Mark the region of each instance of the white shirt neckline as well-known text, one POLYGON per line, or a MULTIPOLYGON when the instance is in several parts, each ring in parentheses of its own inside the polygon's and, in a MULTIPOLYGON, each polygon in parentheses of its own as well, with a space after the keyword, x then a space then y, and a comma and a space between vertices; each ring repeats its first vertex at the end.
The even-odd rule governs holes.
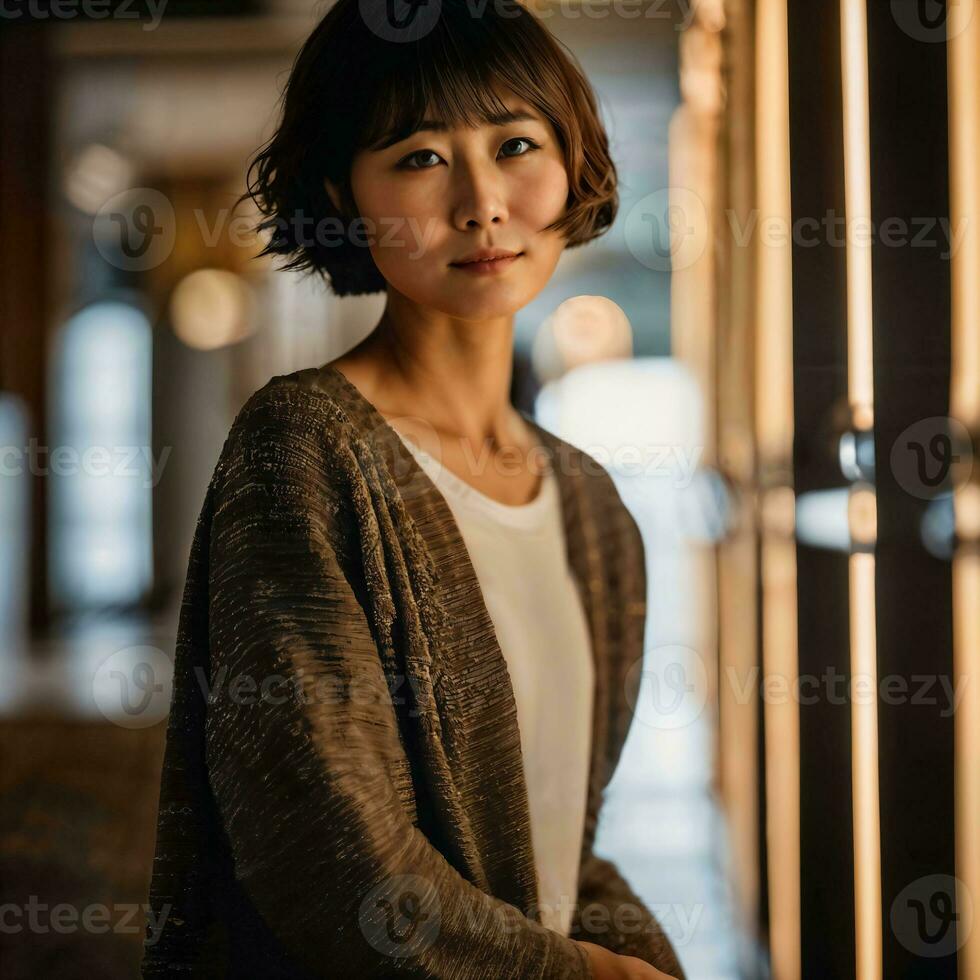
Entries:
POLYGON ((396 433, 404 444, 437 484, 449 490, 456 499, 473 510, 485 514, 496 521, 516 528, 533 529, 543 524, 557 496, 558 487, 550 466, 545 469, 536 495, 532 500, 520 505, 505 504, 486 495, 458 476, 434 457, 395 429, 396 433))

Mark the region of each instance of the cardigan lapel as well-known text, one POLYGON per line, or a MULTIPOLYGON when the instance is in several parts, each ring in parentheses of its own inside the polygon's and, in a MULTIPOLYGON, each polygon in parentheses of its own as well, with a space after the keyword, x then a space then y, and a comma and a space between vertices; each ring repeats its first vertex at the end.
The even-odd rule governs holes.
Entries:
POLYGON ((520 412, 536 431, 542 444, 550 451, 558 479, 568 561, 586 613, 595 673, 590 750, 590 763, 582 849, 583 858, 591 849, 595 834, 602 791, 611 775, 611 769, 606 763, 609 747, 606 721, 610 712, 611 673, 612 661, 609 655, 608 617, 618 597, 610 592, 608 580, 603 573, 603 562, 599 532, 601 524, 593 510, 595 498, 588 492, 582 452, 537 424, 528 414, 520 412))
MULTIPOLYGON (((327 364, 316 370, 315 386, 328 391, 352 421, 357 452, 365 454, 360 464, 369 479, 375 512, 381 512, 384 525, 397 528, 398 553, 384 555, 401 649, 394 656, 418 700, 414 743, 418 755, 412 763, 424 774, 422 792, 431 807, 433 825, 425 830, 440 839, 437 843, 464 878, 538 921, 538 885, 532 850, 528 798, 512 682, 474 568, 448 503, 388 422, 341 372, 327 364)), ((605 745, 608 693, 605 598, 598 538, 578 451, 521 413, 550 453, 559 488, 569 565, 581 596, 590 632, 596 680, 593 708, 589 782, 583 855, 591 845, 606 768, 601 763, 605 745)))

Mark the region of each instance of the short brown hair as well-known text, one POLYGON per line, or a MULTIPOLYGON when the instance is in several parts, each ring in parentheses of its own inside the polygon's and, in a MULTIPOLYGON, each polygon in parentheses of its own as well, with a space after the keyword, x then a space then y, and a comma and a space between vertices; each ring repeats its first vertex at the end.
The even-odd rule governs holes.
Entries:
POLYGON ((564 215, 548 228, 565 236, 567 248, 587 243, 608 230, 618 211, 617 175, 591 86, 572 54, 518 0, 398 0, 415 15, 407 29, 386 20, 386 0, 337 0, 307 39, 296 58, 285 90, 279 128, 249 164, 246 190, 264 217, 257 230, 273 232, 261 255, 276 254, 290 258, 282 267, 322 274, 338 296, 383 292, 387 286, 368 249, 343 236, 327 244, 316 231, 328 219, 335 230, 356 216, 349 180, 351 162, 357 150, 378 147, 414 132, 431 106, 449 126, 472 126, 506 109, 491 89, 498 81, 541 112, 554 126, 563 154, 570 187, 564 215), (343 211, 335 209, 323 185, 326 177, 341 190, 343 211))

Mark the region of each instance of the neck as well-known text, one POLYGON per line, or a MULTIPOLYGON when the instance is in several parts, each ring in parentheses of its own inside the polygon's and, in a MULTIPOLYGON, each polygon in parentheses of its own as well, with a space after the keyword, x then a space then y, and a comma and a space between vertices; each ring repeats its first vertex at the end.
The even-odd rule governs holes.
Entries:
POLYGON ((477 442, 504 445, 515 441, 515 412, 510 401, 513 341, 513 316, 478 322, 442 317, 433 321, 421 316, 416 308, 401 309, 390 301, 374 331, 342 360, 356 362, 366 378, 370 399, 384 415, 419 415, 441 432, 477 442))

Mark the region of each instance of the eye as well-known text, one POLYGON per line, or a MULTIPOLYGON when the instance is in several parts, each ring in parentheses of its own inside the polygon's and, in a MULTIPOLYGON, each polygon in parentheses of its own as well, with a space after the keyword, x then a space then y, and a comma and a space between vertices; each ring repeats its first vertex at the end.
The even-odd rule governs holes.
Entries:
POLYGON ((506 141, 504 145, 505 147, 509 144, 518 143, 524 143, 528 144, 530 148, 524 152, 512 155, 517 156, 528 155, 526 154, 541 148, 539 144, 530 138, 524 137, 517 137, 506 141))
POLYGON ((429 149, 423 149, 414 152, 403 159, 398 165, 399 168, 406 169, 431 169, 431 166, 411 166, 410 161, 426 155, 439 156, 435 152, 429 149))
MULTIPOLYGON (((432 169, 435 164, 415 166, 412 162, 420 158, 428 156, 440 159, 438 154, 430 149, 421 149, 407 156, 397 165, 399 169, 416 170, 432 169)), ((528 149, 519 153, 507 153, 504 157, 522 156, 541 148, 540 144, 528 137, 515 137, 504 142, 504 148, 511 144, 517 144, 524 143, 528 145, 528 149)))

